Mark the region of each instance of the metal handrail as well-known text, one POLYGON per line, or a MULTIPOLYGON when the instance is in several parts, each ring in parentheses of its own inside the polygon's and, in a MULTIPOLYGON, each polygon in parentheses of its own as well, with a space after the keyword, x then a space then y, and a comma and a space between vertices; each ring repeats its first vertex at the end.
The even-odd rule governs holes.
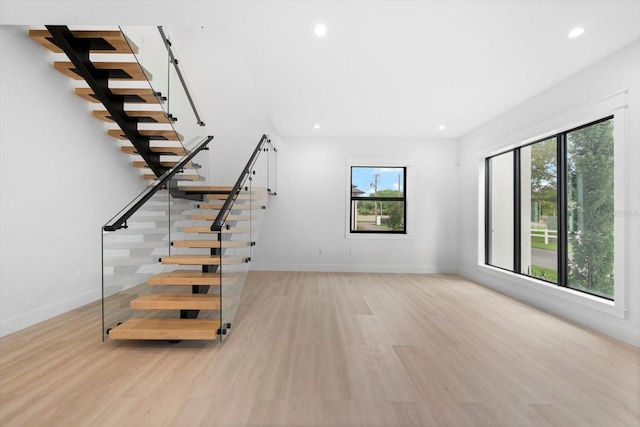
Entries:
POLYGON ((195 103, 189 91, 185 80, 179 66, 178 65, 178 61, 173 52, 171 48, 171 41, 167 38, 162 26, 157 26, 158 29, 169 54, 170 62, 173 64, 177 74, 184 89, 186 95, 192 108, 197 120, 197 124, 201 126, 205 126, 205 123, 202 121, 200 116, 195 105, 195 103))
POLYGON ((210 228, 213 231, 221 231, 224 221, 231 208, 236 196, 240 190, 249 174, 252 167, 257 159, 260 152, 261 152, 265 142, 271 142, 266 134, 261 137, 261 138, 250 158, 224 203, 210 228))
POLYGON ((120 215, 114 221, 113 219, 103 226, 103 231, 115 231, 121 228, 126 228, 125 222, 159 190, 165 187, 166 183, 177 173, 183 169, 187 163, 195 157, 200 151, 204 149, 214 136, 207 136, 202 142, 186 155, 173 167, 167 171, 139 195, 134 200, 139 199, 125 212, 120 215))

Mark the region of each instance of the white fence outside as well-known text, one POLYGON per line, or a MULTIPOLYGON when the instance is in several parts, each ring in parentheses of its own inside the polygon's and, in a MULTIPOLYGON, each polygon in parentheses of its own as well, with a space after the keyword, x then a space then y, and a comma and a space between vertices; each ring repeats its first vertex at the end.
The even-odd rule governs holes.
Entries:
POLYGON ((531 237, 544 237, 544 240, 545 244, 549 244, 549 238, 558 240, 557 239, 558 235, 558 231, 556 230, 542 229, 532 229, 531 232, 531 237))

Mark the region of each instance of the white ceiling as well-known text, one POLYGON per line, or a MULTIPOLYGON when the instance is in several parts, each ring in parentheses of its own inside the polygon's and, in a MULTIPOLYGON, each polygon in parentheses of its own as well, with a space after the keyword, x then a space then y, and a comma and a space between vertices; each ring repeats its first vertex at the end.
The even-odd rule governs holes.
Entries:
POLYGON ((530 2, 499 1, 355 2, 284 2, 276 4, 253 4, 231 19, 232 29, 257 87, 264 94, 269 114, 278 133, 285 136, 374 137, 459 137, 640 37, 640 1, 540 1, 530 2), (316 37, 312 29, 317 22, 323 22, 329 30, 324 38, 316 37), (567 39, 568 32, 577 25, 585 27, 585 33, 577 39, 567 39), (437 130, 440 124, 447 126, 444 131, 437 130))
MULTIPOLYGON (((194 71, 188 74, 192 85, 208 94, 211 76, 228 78, 228 84, 218 85, 218 93, 236 108, 245 108, 255 102, 248 99, 259 93, 261 100, 247 114, 264 114, 281 136, 364 137, 459 137, 597 61, 640 38, 640 1, 502 1, 451 1, 128 1, 97 18, 95 12, 98 2, 60 2, 74 5, 75 15, 61 15, 70 23, 105 23, 117 19, 119 24, 168 24, 179 41, 177 50, 194 71), (313 30, 317 22, 323 22, 329 30, 324 38, 315 37, 313 30), (585 27, 584 36, 569 40, 566 35, 575 26, 585 27)), ((48 3, 23 1, 19 2, 2 1, 3 9, 10 3, 17 13, 29 13, 24 3, 48 3)), ((49 11, 44 20, 61 19, 60 12, 49 11)))

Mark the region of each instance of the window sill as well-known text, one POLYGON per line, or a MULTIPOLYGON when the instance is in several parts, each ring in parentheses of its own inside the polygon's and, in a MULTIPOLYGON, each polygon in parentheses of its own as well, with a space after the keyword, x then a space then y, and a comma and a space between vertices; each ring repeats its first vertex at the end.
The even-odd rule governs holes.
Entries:
POLYGON ((391 233, 387 234, 383 233, 345 233, 345 239, 366 240, 411 240, 414 238, 409 234, 405 234, 391 233))
POLYGON ((578 291, 568 288, 562 287, 539 280, 487 265, 481 264, 479 266, 482 271, 498 278, 508 279, 515 284, 524 287, 533 291, 538 292, 576 304, 615 317, 625 319, 627 309, 616 306, 616 302, 578 291))

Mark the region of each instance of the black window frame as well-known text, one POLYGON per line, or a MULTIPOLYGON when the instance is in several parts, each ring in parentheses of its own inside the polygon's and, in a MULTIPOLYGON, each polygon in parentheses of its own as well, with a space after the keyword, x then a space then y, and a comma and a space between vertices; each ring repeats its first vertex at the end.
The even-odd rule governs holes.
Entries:
POLYGON ((350 173, 350 177, 349 230, 349 234, 369 234, 392 235, 407 235, 407 189, 406 185, 407 179, 407 166, 361 165, 351 165, 349 169, 350 173), (354 218, 354 211, 353 207, 355 201, 369 201, 392 202, 403 202, 403 217, 402 222, 403 226, 402 230, 353 230, 354 218), (353 190, 356 188, 353 182, 353 170, 356 168, 371 169, 402 169, 402 197, 381 197, 372 196, 363 197, 356 194, 353 190))
POLYGON ((611 120, 615 120, 614 115, 609 115, 576 127, 555 134, 549 135, 518 147, 500 152, 485 158, 484 163, 485 167, 484 194, 485 201, 484 208, 484 264, 489 266, 554 285, 611 301, 615 301, 615 286, 614 295, 610 297, 574 287, 569 286, 568 250, 569 244, 567 226, 568 205, 567 150, 567 135, 576 131, 611 120), (521 174, 520 153, 522 148, 546 141, 556 137, 557 191, 557 226, 558 230, 557 241, 557 261, 558 279, 556 283, 521 273, 521 243, 520 238, 521 234, 521 191, 520 184, 521 174), (509 152, 513 152, 514 206, 514 234, 513 269, 492 265, 489 261, 491 247, 490 236, 490 193, 491 185, 489 173, 490 159, 509 152))

